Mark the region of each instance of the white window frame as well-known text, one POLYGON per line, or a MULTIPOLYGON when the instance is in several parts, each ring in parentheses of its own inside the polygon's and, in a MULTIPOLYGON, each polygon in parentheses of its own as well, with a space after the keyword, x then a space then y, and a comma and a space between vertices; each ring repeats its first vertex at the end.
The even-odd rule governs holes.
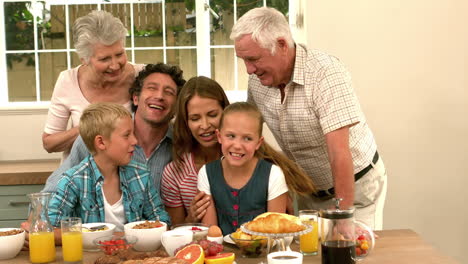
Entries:
MULTIPOLYGON (((197 75, 201 75, 211 77, 211 59, 205 59, 199 60, 198 58, 211 58, 211 52, 212 48, 234 48, 234 45, 211 45, 210 40, 210 19, 209 0, 196 0, 195 8, 196 12, 196 37, 197 41, 196 46, 188 46, 166 47, 166 38, 163 37, 163 47, 134 47, 133 20, 131 18, 131 25, 132 35, 131 40, 133 48, 127 46, 126 50, 131 50, 131 57, 129 61, 135 62, 135 51, 147 49, 158 50, 163 50, 164 62, 166 62, 166 50, 171 49, 196 49, 197 51, 197 75)), ((66 33, 66 49, 39 50, 37 41, 35 41, 35 49, 27 52, 34 52, 35 56, 36 70, 36 101, 32 102, 8 102, 8 79, 6 58, 6 54, 11 53, 18 53, 15 51, 10 51, 0 55, 0 97, 0 111, 4 110, 13 111, 20 109, 27 111, 35 109, 47 109, 51 101, 39 101, 40 97, 40 81, 39 76, 40 72, 39 65, 38 54, 42 52, 67 52, 68 68, 71 69, 71 53, 76 50, 70 48, 69 30, 66 33)), ((50 4, 64 5, 67 7, 74 4, 97 4, 99 9, 101 9, 101 4, 114 4, 123 3, 130 4, 130 9, 133 10, 133 3, 163 3, 162 21, 163 27, 163 36, 165 36, 166 29, 165 20, 165 0, 112 0, 108 1, 100 0, 45 0, 50 4)), ((307 39, 305 28, 302 30, 295 28, 296 9, 302 9, 301 5, 304 7, 307 0, 289 0, 290 21, 296 40, 302 39, 307 39)), ((238 90, 238 71, 234 70, 234 90, 226 92, 231 101, 244 101, 246 98, 246 90, 238 90)), ((0 6, 0 21, 4 22, 4 2, 31 2, 33 6, 38 0, 3 0, 0 6)), ((0 50, 6 50, 5 27, 0 25, 0 50)), ((234 8, 234 17, 237 17, 237 13, 236 1, 233 0, 234 8)), ((37 30, 36 19, 34 19, 34 33, 37 37, 37 30)), ((234 53, 234 69, 237 69, 238 63, 234 53)), ((68 17, 68 8, 65 7, 66 17, 68 17)), ((263 5, 266 6, 266 0, 263 0, 263 5)), ((130 16, 133 18, 133 11, 130 16)), ((66 23, 69 23, 68 18, 66 23)))

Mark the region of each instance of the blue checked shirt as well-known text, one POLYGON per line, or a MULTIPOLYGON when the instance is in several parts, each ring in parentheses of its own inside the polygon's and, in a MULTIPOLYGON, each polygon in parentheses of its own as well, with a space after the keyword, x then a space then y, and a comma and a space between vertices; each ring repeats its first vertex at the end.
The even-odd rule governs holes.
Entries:
MULTIPOLYGON (((131 159, 139 163, 145 164, 151 173, 151 177, 159 193, 163 169, 172 159, 172 126, 170 126, 165 136, 147 159, 143 149, 143 148, 137 145, 135 147, 133 158, 131 159)), ((63 162, 58 169, 53 172, 48 178, 42 192, 49 192, 53 193, 56 191, 57 185, 63 174, 69 169, 77 165, 86 157, 90 154, 80 135, 78 136, 73 145, 69 155, 63 162)))
MULTIPOLYGON (((102 193, 104 178, 100 172, 92 156, 90 154, 78 165, 66 171, 58 183, 57 190, 53 196, 49 204, 49 216, 51 224, 56 227, 60 227, 60 220, 71 216, 80 217, 83 223, 101 222, 105 222, 104 202, 102 193)), ((157 219, 170 224, 170 219, 162 203, 158 192, 155 187, 146 166, 132 160, 128 165, 119 167, 120 183, 125 214, 127 222, 131 222, 143 220, 153 220, 157 219)))

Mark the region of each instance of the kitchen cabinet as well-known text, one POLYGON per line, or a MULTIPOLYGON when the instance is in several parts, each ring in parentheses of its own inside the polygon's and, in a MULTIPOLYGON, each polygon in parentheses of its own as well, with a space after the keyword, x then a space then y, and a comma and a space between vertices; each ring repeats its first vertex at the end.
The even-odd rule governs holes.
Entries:
POLYGON ((43 188, 47 178, 60 164, 60 160, 29 160, 25 161, 0 161, 0 227, 19 227, 20 223, 26 220, 28 216, 30 198, 26 197, 28 193, 40 192, 43 188))

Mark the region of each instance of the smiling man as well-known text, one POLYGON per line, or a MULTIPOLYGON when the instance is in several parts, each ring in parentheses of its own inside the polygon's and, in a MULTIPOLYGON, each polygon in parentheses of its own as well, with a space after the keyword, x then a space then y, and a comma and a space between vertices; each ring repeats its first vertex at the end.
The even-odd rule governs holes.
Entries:
MULTIPOLYGON (((132 159, 147 166, 150 171, 155 185, 159 191, 162 172, 166 164, 172 160, 172 129, 170 122, 174 115, 174 110, 177 94, 185 83, 185 79, 183 79, 182 70, 177 66, 173 66, 161 63, 157 64, 148 64, 137 76, 133 85, 129 91, 133 101, 132 109, 134 113, 133 117, 136 137, 138 142, 132 159)), ((55 192, 57 184, 65 171, 80 163, 89 153, 80 136, 74 143, 69 157, 65 160, 59 168, 50 175, 42 192, 55 192)))
POLYGON ((345 209, 354 205, 356 218, 364 221, 375 229, 382 229, 383 210, 386 191, 387 176, 383 162, 379 157, 373 134, 369 128, 354 91, 350 75, 341 62, 337 58, 321 52, 309 49, 303 45, 294 43, 287 20, 280 12, 272 8, 263 7, 250 10, 239 19, 232 29, 231 38, 235 43, 236 55, 244 61, 249 78, 248 91, 248 101, 257 105, 281 148, 287 156, 299 164, 311 178, 319 191, 306 197, 299 197, 298 201, 299 209, 307 209, 328 208, 334 205, 333 197, 342 198, 341 207, 345 209))

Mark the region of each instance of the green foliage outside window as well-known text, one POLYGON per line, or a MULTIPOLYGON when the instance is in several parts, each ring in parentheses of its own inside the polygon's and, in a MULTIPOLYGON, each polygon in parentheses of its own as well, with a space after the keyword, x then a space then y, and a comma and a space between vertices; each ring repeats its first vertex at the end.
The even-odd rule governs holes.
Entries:
MULTIPOLYGON (((34 32, 33 21, 34 17, 30 10, 31 6, 31 2, 4 2, 5 18, 6 48, 11 51, 16 50, 20 51, 25 50, 34 50, 34 32)), ((21 62, 26 59, 26 65, 31 66, 35 66, 34 54, 28 53, 17 53, 7 55, 7 64, 10 69, 13 67, 13 62, 21 62)), ((48 32, 51 26, 49 22, 44 22, 41 18, 37 17, 36 20, 39 32, 43 31, 48 32)), ((39 42, 40 49, 41 47, 41 42, 39 42)))

